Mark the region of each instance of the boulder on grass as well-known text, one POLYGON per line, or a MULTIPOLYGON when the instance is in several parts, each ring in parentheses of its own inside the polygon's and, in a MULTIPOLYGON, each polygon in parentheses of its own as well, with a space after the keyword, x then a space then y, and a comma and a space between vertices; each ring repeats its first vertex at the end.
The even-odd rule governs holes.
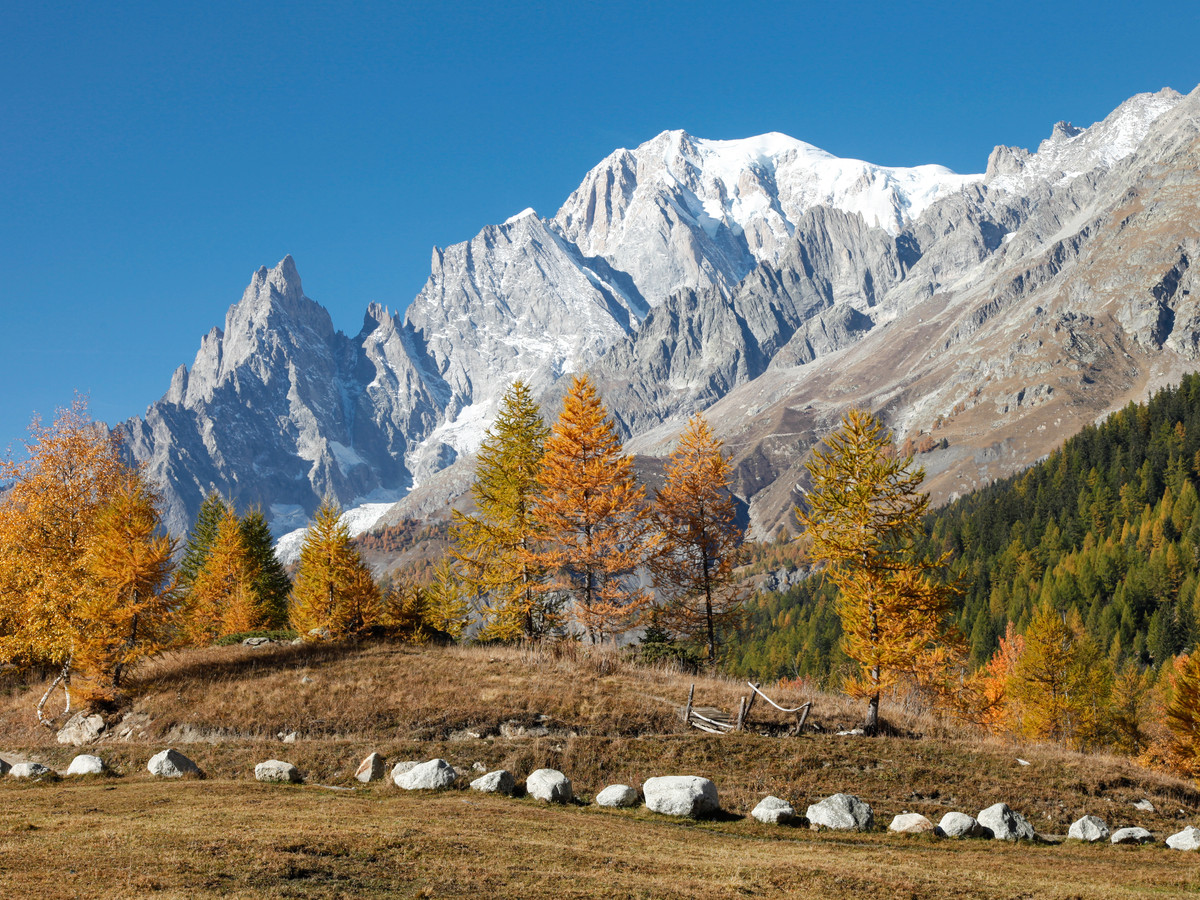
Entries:
POLYGON ((102 717, 98 714, 88 715, 81 711, 72 716, 58 732, 56 737, 58 743, 79 746, 95 742, 105 730, 106 725, 102 717))
POLYGON ((663 776, 648 779, 643 785, 646 806, 652 811, 666 815, 693 818, 718 812, 720 808, 716 786, 710 779, 696 776, 663 776))
POLYGON ((392 768, 390 776, 394 784, 399 785, 399 778, 416 767, 421 764, 419 760, 408 760, 397 762, 392 768))
POLYGON ((1035 831, 1030 823, 1020 814, 1012 810, 1007 804, 997 803, 979 813, 977 817, 979 824, 990 831, 994 839, 1014 841, 1021 840, 1033 840, 1037 837, 1035 831))
POLYGON ((301 774, 297 768, 289 762, 272 759, 257 764, 254 769, 256 781, 270 783, 299 783, 303 781, 301 774))
POLYGON ((147 765, 148 772, 158 777, 179 778, 188 775, 202 778, 202 772, 194 762, 174 749, 168 749, 157 754, 150 759, 147 765))
POLYGON ((606 787, 596 795, 595 801, 598 806, 613 808, 628 808, 636 806, 639 800, 639 792, 630 786, 621 784, 614 784, 606 787))
POLYGON ((438 758, 417 765, 399 775, 394 775, 394 781, 398 787, 408 790, 440 790, 450 787, 457 779, 457 773, 451 765, 443 759, 438 758))
POLYGON ((530 796, 545 802, 556 803, 569 803, 573 798, 573 789, 570 780, 561 772, 551 769, 538 769, 531 773, 526 780, 526 793, 530 796))
POLYGON ((1080 818, 1069 827, 1068 838, 1091 843, 1105 840, 1110 837, 1110 830, 1103 820, 1095 816, 1088 815, 1080 818))
POLYGON ((942 836, 952 838, 977 838, 986 836, 986 830, 975 818, 967 814, 959 812, 948 812, 942 818, 938 825, 938 829, 942 836))
POLYGON ((374 751, 362 761, 355 774, 355 778, 362 783, 369 783, 383 779, 386 773, 385 757, 374 751))
POLYGON ((1141 827, 1127 827, 1118 830, 1111 835, 1111 842, 1114 844, 1144 844, 1153 842, 1155 840, 1151 832, 1141 827))
POLYGON ((752 810, 751 815, 755 820, 765 824, 785 824, 791 821, 795 816, 795 810, 790 804, 780 798, 773 796, 767 796, 752 810))
POLYGON ((18 779, 47 780, 55 780, 59 777, 55 771, 41 764, 34 762, 23 762, 12 765, 9 773, 10 777, 18 779))
POLYGON ((88 754, 83 754, 75 756, 67 770, 67 775, 102 775, 105 770, 105 765, 101 758, 88 754))
POLYGON ((908 834, 917 834, 934 833, 936 829, 933 823, 925 816, 915 813, 908 813, 895 816, 889 826, 889 832, 908 834))
POLYGON ((1186 851, 1193 851, 1200 850, 1200 830, 1195 827, 1189 826, 1182 831, 1170 836, 1166 840, 1166 845, 1172 849, 1186 851))
POLYGON ((808 807, 806 815, 811 825, 838 830, 848 830, 867 831, 874 827, 873 811, 867 803, 856 796, 842 793, 838 793, 808 807))
POLYGON ((499 793, 509 796, 513 796, 517 790, 515 780, 511 773, 502 769, 485 774, 470 782, 470 787, 475 790, 487 793, 499 793))

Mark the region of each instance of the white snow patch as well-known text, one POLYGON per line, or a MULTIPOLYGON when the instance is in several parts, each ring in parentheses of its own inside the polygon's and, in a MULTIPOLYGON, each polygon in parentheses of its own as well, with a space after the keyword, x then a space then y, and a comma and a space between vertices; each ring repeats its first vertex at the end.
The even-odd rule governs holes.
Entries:
POLYGON ((536 217, 536 211, 532 208, 527 208, 507 219, 503 224, 507 226, 515 223, 524 218, 532 216, 536 217))
MULTIPOLYGON (((368 503, 346 510, 338 520, 347 527, 352 538, 370 530, 395 503, 389 502, 384 503, 368 503)), ((298 561, 307 532, 307 526, 294 530, 282 536, 275 545, 275 554, 285 566, 298 561)))
POLYGON ((352 469, 365 464, 365 460, 352 448, 335 441, 329 441, 329 447, 343 475, 348 475, 352 469))

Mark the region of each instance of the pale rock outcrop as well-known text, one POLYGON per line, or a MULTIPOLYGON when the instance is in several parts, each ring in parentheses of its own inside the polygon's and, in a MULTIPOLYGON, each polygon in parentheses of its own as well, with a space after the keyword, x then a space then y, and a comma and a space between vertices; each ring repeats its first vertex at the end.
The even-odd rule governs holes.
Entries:
POLYGON ((272 759, 257 764, 254 769, 256 781, 270 783, 301 783, 303 778, 297 767, 289 762, 272 759))
POLYGON ((874 816, 870 805, 856 796, 843 793, 838 793, 808 807, 806 817, 811 825, 838 830, 849 830, 866 831, 874 828, 874 816))
POLYGON ((486 773, 470 782, 471 789, 486 793, 498 793, 513 797, 516 791, 516 782, 511 773, 502 769, 486 773))
POLYGON ((202 776, 202 772, 193 761, 181 753, 173 749, 169 749, 160 752, 151 758, 146 767, 153 776, 169 778, 179 778, 185 776, 202 776))
POLYGON ((376 752, 371 752, 360 764, 355 774, 355 779, 362 783, 369 783, 381 780, 386 776, 386 760, 382 755, 376 752))
POLYGON ((67 770, 67 775, 102 775, 105 771, 105 764, 100 757, 88 754, 81 754, 73 758, 67 770))
POLYGON ((767 796, 761 800, 751 812, 751 816, 756 820, 765 824, 785 824, 791 821, 795 816, 795 811, 791 804, 775 796, 767 796))
POLYGON ((525 788, 528 795, 545 802, 554 803, 569 803, 573 798, 573 791, 571 782, 563 773, 556 770, 543 768, 534 771, 527 777, 525 788))
POLYGON ((717 788, 711 780, 697 776, 659 776, 644 781, 642 789, 647 808, 660 814, 682 817, 695 818, 715 813, 720 810, 717 788))
POLYGON ((105 730, 106 724, 101 716, 97 714, 88 715, 84 712, 78 712, 68 720, 66 724, 58 731, 56 738, 58 743, 79 746, 95 742, 105 730))
POLYGON ((399 775, 394 775, 394 779, 397 786, 406 790, 440 790, 448 788, 457 780, 457 771, 444 759, 437 758, 417 765, 399 775))
POLYGON ((980 812, 976 818, 981 826, 990 830, 994 839, 1014 841, 1021 840, 1034 840, 1037 836, 1032 826, 1021 814, 1014 811, 1006 804, 998 803, 980 812))
POLYGON ((1068 833, 1069 838, 1091 843, 1106 840, 1110 837, 1110 830, 1103 820, 1095 816, 1087 815, 1075 821, 1070 827, 1068 833))
POLYGON ((597 794, 595 800, 596 804, 603 807, 616 808, 629 808, 637 805, 639 800, 639 792, 631 786, 620 784, 614 784, 606 787, 597 794))

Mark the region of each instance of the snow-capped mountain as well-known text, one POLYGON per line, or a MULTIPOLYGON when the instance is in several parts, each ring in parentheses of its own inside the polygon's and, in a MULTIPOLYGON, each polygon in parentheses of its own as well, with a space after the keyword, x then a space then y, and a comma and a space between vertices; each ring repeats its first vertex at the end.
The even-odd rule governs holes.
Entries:
MULTIPOLYGON (((1173 222, 1178 204, 1187 212, 1161 245, 1106 243, 1108 258, 1080 267, 1123 203, 1153 193, 1146 167, 1171 165, 1184 186, 1198 182, 1194 126, 1198 96, 1165 92, 1137 95, 1088 130, 1060 124, 1035 153, 997 147, 984 175, 957 175, 937 165, 895 170, 835 156, 777 133, 736 141, 707 141, 674 130, 602 160, 550 220, 527 210, 461 244, 434 250, 429 280, 402 318, 373 304, 355 338, 335 333, 324 310, 303 295, 292 259, 258 272, 225 323, 205 338, 191 370, 179 368, 165 397, 123 426, 130 449, 165 484, 171 528, 182 531, 209 488, 268 509, 278 532, 296 526, 327 492, 348 506, 402 497, 416 484, 462 486, 464 478, 435 476, 475 450, 505 389, 519 376, 552 401, 561 376, 585 370, 595 373, 612 410, 642 452, 662 453, 686 414, 709 406, 739 457, 739 486, 762 533, 785 514, 797 457, 849 403, 874 403, 903 434, 921 431, 932 411, 957 406, 959 388, 975 378, 985 385, 1033 332, 1009 317, 1063 315, 1051 346, 1095 340, 1085 297, 1107 304, 1113 285, 1144 276, 1150 286, 1111 313, 1132 345, 1182 360, 1200 340, 1188 311, 1189 201, 1181 184, 1157 193, 1157 216, 1173 222), (1122 276, 1096 286, 1090 276, 1111 258, 1122 276)), ((1047 450, 1050 437, 1027 440, 1019 453, 987 450, 985 423, 929 466, 949 479, 964 471, 976 482, 1047 450)), ((1049 409, 1073 393, 1052 383, 1059 369, 1077 372, 1080 354, 1065 351, 1007 365, 1007 379, 1039 379, 995 421, 1008 425, 1038 403, 1049 409)), ((1125 394, 1115 389, 1077 402, 1093 417, 1125 394)), ((1162 362, 1160 378, 1179 367, 1162 362)))

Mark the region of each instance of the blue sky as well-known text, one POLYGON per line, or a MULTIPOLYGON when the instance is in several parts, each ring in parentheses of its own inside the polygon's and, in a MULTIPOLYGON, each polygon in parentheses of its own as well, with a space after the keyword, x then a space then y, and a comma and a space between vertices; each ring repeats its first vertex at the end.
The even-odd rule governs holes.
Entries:
POLYGON ((937 162, 961 172, 981 171, 995 143, 1035 147, 1059 118, 1090 125, 1134 93, 1170 86, 1186 92, 1200 83, 1200 14, 1196 3, 831 3, 742 2, 372 3, 214 3, 16 3, 7 5, 0 30, 0 362, 0 450, 20 440, 34 410, 49 416, 79 391, 89 393, 93 414, 110 422, 140 413, 166 390, 174 367, 191 362, 203 334, 222 321, 257 267, 294 254, 308 295, 326 305, 341 330, 357 333, 368 301, 404 309, 427 277, 431 246, 459 242, 529 206, 551 216, 589 168, 618 146, 635 146, 667 128, 683 128, 703 138, 732 138, 779 130, 838 154, 893 166, 937 162))

